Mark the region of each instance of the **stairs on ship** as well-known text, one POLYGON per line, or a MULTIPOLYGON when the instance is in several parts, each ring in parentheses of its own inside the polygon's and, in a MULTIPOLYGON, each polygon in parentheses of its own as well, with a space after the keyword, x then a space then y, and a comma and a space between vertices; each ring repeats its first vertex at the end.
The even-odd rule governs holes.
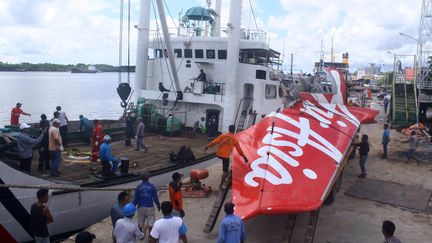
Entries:
POLYGON ((417 118, 417 100, 415 84, 414 80, 407 80, 406 76, 402 73, 397 73, 394 78, 394 82, 392 96, 392 127, 409 126, 416 122, 417 118))

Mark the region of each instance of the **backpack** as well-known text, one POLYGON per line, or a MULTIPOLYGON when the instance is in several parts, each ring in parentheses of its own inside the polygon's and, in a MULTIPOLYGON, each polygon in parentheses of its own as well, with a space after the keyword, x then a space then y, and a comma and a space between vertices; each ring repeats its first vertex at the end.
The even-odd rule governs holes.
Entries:
POLYGON ((181 163, 187 163, 195 161, 195 157, 190 147, 186 146, 181 146, 181 147, 176 157, 176 162, 181 163))

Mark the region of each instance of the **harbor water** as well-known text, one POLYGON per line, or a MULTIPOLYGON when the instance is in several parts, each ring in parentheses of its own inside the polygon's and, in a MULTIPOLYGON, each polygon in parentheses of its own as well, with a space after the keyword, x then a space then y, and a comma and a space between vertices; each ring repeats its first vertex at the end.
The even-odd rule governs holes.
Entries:
MULTIPOLYGON (((0 127, 10 123, 10 113, 12 108, 19 102, 23 104, 22 107, 23 111, 31 114, 31 116, 20 116, 20 122, 39 122, 41 113, 45 113, 50 120, 53 116, 56 106, 61 106, 70 120, 79 120, 78 116, 82 114, 90 119, 118 119, 122 114, 123 109, 120 105, 120 99, 117 93, 116 89, 118 85, 118 73, 84 73, 74 74, 67 72, 0 72, 0 88, 1 92, 0 99, 0 127)), ((134 73, 131 73, 130 79, 132 89, 134 80, 134 73)), ((127 74, 123 73, 122 78, 123 82, 127 82, 127 74)))

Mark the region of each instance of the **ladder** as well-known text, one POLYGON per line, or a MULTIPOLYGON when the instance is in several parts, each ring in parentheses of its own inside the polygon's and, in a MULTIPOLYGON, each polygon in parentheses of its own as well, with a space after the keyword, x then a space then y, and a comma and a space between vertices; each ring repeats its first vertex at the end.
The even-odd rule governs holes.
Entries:
POLYGON ((406 74, 397 63, 400 63, 399 58, 402 56, 395 56, 395 64, 393 80, 392 91, 392 105, 391 109, 392 121, 392 127, 407 126, 412 124, 417 121, 418 109, 417 103, 416 86, 416 82, 415 77, 409 79, 406 74))
POLYGON ((210 214, 203 230, 204 233, 210 233, 214 227, 226 197, 231 186, 232 178, 232 171, 230 170, 222 185, 225 189, 219 191, 216 201, 215 201, 210 214))

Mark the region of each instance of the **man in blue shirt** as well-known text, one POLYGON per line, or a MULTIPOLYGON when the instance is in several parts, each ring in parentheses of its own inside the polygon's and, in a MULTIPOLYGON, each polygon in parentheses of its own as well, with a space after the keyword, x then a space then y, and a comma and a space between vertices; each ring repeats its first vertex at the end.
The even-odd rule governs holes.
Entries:
POLYGON ((109 135, 105 135, 103 139, 103 143, 100 147, 99 152, 99 156, 103 167, 102 171, 102 175, 106 176, 114 174, 115 170, 120 166, 119 160, 111 155, 110 148, 111 137, 109 135), (110 172, 110 168, 111 166, 111 170, 110 172))
POLYGON ((239 216, 234 215, 234 204, 230 202, 224 204, 224 208, 226 215, 221 222, 220 229, 218 234, 217 243, 243 243, 245 240, 245 231, 244 226, 242 220, 239 216))
POLYGON ((123 192, 120 192, 117 199, 118 199, 118 203, 115 204, 111 209, 111 219, 113 227, 113 229, 117 220, 124 217, 123 211, 123 207, 128 203, 130 202, 130 198, 129 194, 125 191, 121 191, 123 192))
POLYGON ((384 124, 384 129, 382 137, 383 153, 381 159, 387 159, 387 146, 390 141, 390 132, 388 128, 389 127, 388 124, 384 124))
POLYGON ((138 222, 139 226, 145 234, 147 228, 149 228, 149 232, 150 232, 155 222, 155 210, 154 205, 155 203, 159 212, 160 210, 160 204, 156 188, 153 184, 149 182, 149 174, 146 170, 142 176, 142 183, 137 186, 135 191, 133 204, 138 207, 138 222))

